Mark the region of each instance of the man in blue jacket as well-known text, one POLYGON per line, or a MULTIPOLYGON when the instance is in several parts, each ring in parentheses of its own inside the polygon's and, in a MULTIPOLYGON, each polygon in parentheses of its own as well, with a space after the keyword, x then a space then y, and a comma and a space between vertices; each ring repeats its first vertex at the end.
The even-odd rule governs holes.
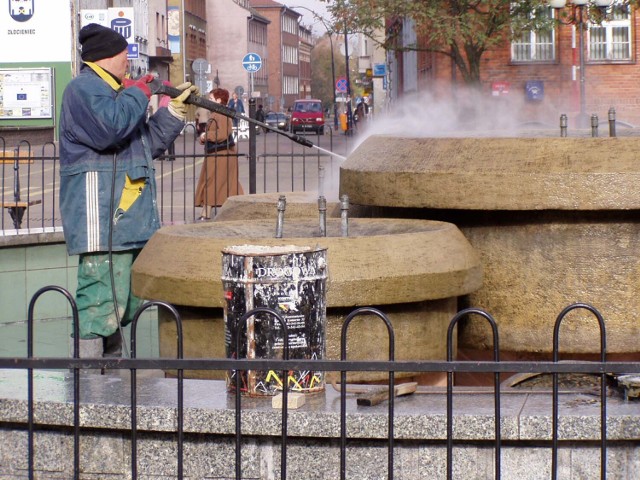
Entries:
MULTIPOLYGON (((244 114, 245 112, 244 105, 242 101, 238 96, 237 92, 233 92, 232 97, 228 102, 227 106, 232 109, 239 113, 244 114)), ((233 126, 236 127, 238 126, 238 119, 233 117, 233 126)))
POLYGON ((153 160, 165 151, 183 129, 187 108, 184 100, 197 89, 189 84, 181 85, 182 94, 147 120, 147 108, 151 93, 147 84, 154 77, 148 76, 136 81, 124 79, 128 66, 126 40, 114 30, 91 23, 80 30, 81 57, 84 63, 78 76, 69 83, 63 94, 60 124, 60 206, 67 249, 70 255, 79 255, 78 278, 76 301, 78 307, 81 357, 120 355, 122 335, 120 327, 131 322, 135 312, 142 302, 131 293, 131 267, 139 252, 151 236, 161 225, 156 202, 156 188, 153 160))

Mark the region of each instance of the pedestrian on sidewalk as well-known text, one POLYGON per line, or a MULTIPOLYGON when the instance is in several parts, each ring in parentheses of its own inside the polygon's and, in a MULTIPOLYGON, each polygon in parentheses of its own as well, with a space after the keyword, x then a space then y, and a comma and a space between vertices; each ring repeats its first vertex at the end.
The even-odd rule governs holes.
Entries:
MULTIPOLYGON (((195 193, 195 205, 202 208, 198 221, 205 221, 211 219, 212 208, 221 206, 229 196, 244 194, 239 178, 238 157, 236 150, 231 119, 217 112, 211 112, 206 131, 200 137, 200 141, 205 147, 205 156, 195 193)), ((229 93, 226 89, 216 88, 209 93, 209 99, 224 106, 229 98, 229 93)))
MULTIPOLYGON (((227 101, 227 106, 232 109, 239 113, 244 114, 245 110, 243 102, 238 96, 238 94, 234 92, 231 99, 227 101)), ((238 126, 238 119, 234 117, 233 121, 233 125, 236 129, 238 126)))

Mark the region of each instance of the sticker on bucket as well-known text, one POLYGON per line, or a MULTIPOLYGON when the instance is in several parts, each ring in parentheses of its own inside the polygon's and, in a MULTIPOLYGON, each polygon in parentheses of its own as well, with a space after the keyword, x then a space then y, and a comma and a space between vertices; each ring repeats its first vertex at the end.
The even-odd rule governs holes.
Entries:
MULTIPOLYGON (((243 245, 228 247, 222 251, 222 281, 225 295, 224 312, 226 353, 228 358, 243 358, 256 359, 283 358, 284 335, 278 320, 271 315, 260 313, 249 318, 244 325, 240 325, 240 351, 236 353, 236 338, 239 321, 245 313, 255 308, 268 307, 278 312, 286 323, 288 331, 289 359, 323 359, 325 355, 326 327, 326 249, 294 246, 271 246, 243 245)), ((290 371, 286 379, 282 378, 282 371, 253 371, 242 372, 241 393, 255 396, 274 395, 286 385, 290 391, 306 393, 322 391, 325 385, 323 371, 290 371)), ((236 382, 234 372, 230 371, 227 376, 227 389, 235 392, 236 382)))

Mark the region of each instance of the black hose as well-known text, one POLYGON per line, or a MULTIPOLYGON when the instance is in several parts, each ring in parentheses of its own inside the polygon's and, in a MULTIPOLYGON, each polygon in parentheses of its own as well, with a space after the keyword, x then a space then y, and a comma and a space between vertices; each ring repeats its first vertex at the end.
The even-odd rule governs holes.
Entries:
POLYGON ((113 266, 113 235, 114 209, 116 174, 116 162, 117 154, 115 152, 113 158, 113 169, 111 186, 110 203, 109 231, 108 240, 108 256, 110 276, 115 317, 116 315, 117 327, 121 338, 124 357, 129 358, 129 352, 123 330, 121 326, 121 320, 119 312, 119 308, 117 299, 113 266))

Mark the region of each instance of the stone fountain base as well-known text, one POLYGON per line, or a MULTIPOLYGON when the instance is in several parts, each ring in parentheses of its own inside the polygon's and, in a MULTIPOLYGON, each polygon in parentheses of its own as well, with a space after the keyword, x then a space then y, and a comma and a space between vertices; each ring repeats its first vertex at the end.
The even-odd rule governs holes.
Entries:
MULTIPOLYGON (((384 305, 378 306, 391 320, 395 334, 397 360, 444 360, 446 356, 446 338, 448 323, 456 312, 457 302, 455 296, 444 299, 397 305, 384 305)), ((185 358, 225 358, 224 338, 225 332, 222 308, 200 308, 177 306, 182 319, 185 358)), ((351 323, 348 338, 348 359, 381 360, 388 358, 387 330, 383 324, 370 314, 351 323)), ((340 339, 342 324, 345 318, 353 309, 328 307, 326 331, 327 339, 326 359, 340 359, 340 339)), ((166 310, 159 310, 159 342, 160 356, 164 358, 175 358, 177 354, 176 331, 175 321, 166 310)), ((422 384, 439 384, 446 381, 446 375, 397 372, 395 378, 409 378, 422 384)), ((388 380, 388 375, 376 372, 349 373, 349 381, 374 383, 388 380)), ((191 370, 185 373, 188 378, 225 379, 225 371, 216 372, 191 370)), ((458 347, 454 338, 454 353, 458 347)), ((337 374, 328 377, 338 378, 337 374)))
MULTIPOLYGON (((221 280, 221 251, 229 246, 242 244, 317 246, 327 249, 327 358, 339 359, 341 321, 354 309, 361 306, 377 307, 390 317, 396 336, 396 359, 446 359, 446 332, 450 320, 457 310, 457 298, 480 288, 482 272, 477 254, 454 225, 442 222, 407 220, 350 219, 348 237, 340 237, 340 219, 327 219, 327 237, 316 236, 319 229, 317 219, 284 220, 284 239, 273 239, 276 221, 262 220, 217 222, 166 227, 157 232, 138 257, 133 270, 133 291, 142 298, 162 300, 177 306, 183 319, 185 356, 202 357, 224 357, 223 292, 221 280)), ((348 343, 348 359, 388 359, 387 331, 381 321, 372 316, 360 319, 351 325, 348 343)), ((160 313, 160 342, 162 356, 176 356, 175 327, 160 313)), ((372 381, 378 374, 351 375, 350 381, 372 381)))
MULTIPOLYGON (((498 323, 501 350, 536 355, 551 352, 554 323, 561 310, 576 301, 591 304, 602 313, 606 326, 607 352, 617 354, 639 353, 637 338, 640 333, 637 286, 640 269, 640 189, 639 138, 400 138, 373 135, 360 145, 341 166, 340 191, 349 195, 350 202, 369 208, 372 216, 426 218, 455 223, 480 253, 485 273, 483 286, 466 298, 468 305, 480 307, 492 314, 498 323)), ((560 350, 566 354, 598 354, 600 346, 598 326, 595 316, 573 311, 560 331, 560 350)), ((491 334, 482 324, 468 322, 461 329, 460 342, 466 349, 491 350, 491 334)))

